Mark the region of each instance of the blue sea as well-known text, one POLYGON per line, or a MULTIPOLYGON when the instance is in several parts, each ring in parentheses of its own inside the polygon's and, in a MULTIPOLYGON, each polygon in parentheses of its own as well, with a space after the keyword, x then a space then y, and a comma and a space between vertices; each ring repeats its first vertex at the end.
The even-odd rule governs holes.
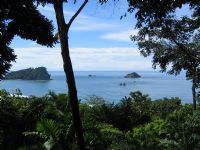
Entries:
MULTIPOLYGON (((191 103, 192 101, 191 86, 191 82, 186 80, 184 72, 177 76, 169 75, 155 71, 136 71, 143 77, 135 79, 124 78, 125 75, 131 71, 76 71, 75 74, 77 88, 79 99, 84 101, 90 96, 94 95, 103 97, 106 100, 112 102, 116 102, 120 100, 125 96, 128 96, 130 92, 139 90, 148 95, 153 99, 157 99, 165 97, 180 97, 183 103, 191 103), (125 83, 125 86, 120 86, 120 83, 125 83), (89 74, 96 76, 93 77, 88 77, 89 74)), ((57 93, 67 93, 67 87, 64 72, 60 71, 54 71, 50 72, 52 80, 47 81, 43 81, 15 80, 6 80, 0 81, 0 89, 5 89, 12 93, 17 87, 22 91, 23 95, 29 96, 30 95, 42 96, 46 94, 50 90, 54 91, 57 93)))

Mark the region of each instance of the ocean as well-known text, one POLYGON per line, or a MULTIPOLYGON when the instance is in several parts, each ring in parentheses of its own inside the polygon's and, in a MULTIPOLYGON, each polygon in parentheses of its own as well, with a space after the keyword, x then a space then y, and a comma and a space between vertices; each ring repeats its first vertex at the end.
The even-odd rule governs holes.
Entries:
MULTIPOLYGON (((143 77, 134 79, 128 78, 123 78, 127 73, 131 73, 131 71, 76 71, 75 74, 78 96, 81 101, 87 100, 90 96, 94 95, 102 97, 106 100, 110 102, 116 102, 120 101, 123 97, 128 96, 130 92, 139 90, 145 94, 148 94, 153 100, 165 97, 180 97, 183 103, 191 103, 192 101, 191 86, 191 82, 186 80, 184 72, 177 76, 169 75, 155 71, 136 71, 143 77), (125 83, 125 86, 120 86, 120 83, 125 83), (90 74, 95 76, 91 77, 88 77, 90 74)), ((67 87, 64 72, 60 71, 52 71, 50 72, 52 80, 47 81, 43 81, 17 80, 4 80, 0 81, 0 89, 5 89, 12 93, 14 92, 16 88, 20 89, 23 95, 30 96, 28 95, 42 96, 46 94, 50 90, 54 91, 57 93, 67 93, 67 87)))

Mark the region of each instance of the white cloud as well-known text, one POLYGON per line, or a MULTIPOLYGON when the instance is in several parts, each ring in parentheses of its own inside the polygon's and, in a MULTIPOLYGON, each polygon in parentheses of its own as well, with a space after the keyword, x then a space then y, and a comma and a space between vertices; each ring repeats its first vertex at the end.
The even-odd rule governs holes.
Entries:
POLYGON ((13 69, 16 70, 31 67, 45 66, 52 70, 56 69, 58 67, 57 71, 58 70, 62 68, 62 66, 60 66, 61 62, 61 57, 59 54, 59 49, 54 48, 50 49, 52 48, 35 47, 36 48, 32 47, 28 48, 16 48, 15 51, 16 55, 17 53, 17 58, 16 63, 13 63, 13 69))
MULTIPOLYGON (((72 48, 70 49, 72 61, 74 69, 75 70, 150 70, 151 68, 151 63, 150 59, 144 58, 142 57, 137 49, 137 48, 118 47, 114 47, 112 48, 72 48)), ((47 48, 39 47, 31 48, 33 47, 29 48, 19 48, 15 49, 15 51, 18 56, 17 62, 13 63, 13 67, 12 70, 16 70, 25 68, 29 67, 33 67, 44 66, 48 68, 48 70, 63 70, 62 67, 62 59, 60 53, 60 49, 58 48, 47 48)))
POLYGON ((117 32, 109 33, 105 34, 100 37, 102 39, 110 40, 119 41, 127 42, 131 42, 130 36, 132 35, 136 35, 138 32, 138 30, 128 30, 126 31, 117 32))

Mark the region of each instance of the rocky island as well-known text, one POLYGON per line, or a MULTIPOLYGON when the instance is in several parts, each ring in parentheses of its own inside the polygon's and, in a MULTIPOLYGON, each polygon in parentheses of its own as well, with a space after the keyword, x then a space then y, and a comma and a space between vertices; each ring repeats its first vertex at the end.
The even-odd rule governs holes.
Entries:
POLYGON ((44 67, 39 67, 37 68, 29 68, 21 70, 11 72, 6 75, 4 79, 14 79, 29 80, 50 80, 50 74, 48 73, 46 68, 44 67))
POLYGON ((135 72, 131 72, 133 73, 130 73, 123 77, 128 78, 140 78, 141 76, 135 72))

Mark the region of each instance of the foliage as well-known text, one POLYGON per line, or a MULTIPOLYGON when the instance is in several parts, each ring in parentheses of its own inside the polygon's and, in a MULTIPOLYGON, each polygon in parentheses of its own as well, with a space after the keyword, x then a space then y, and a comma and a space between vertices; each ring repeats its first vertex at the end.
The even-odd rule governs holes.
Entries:
POLYGON ((182 70, 186 70, 186 78, 192 81, 192 87, 193 103, 194 111, 196 108, 196 89, 199 88, 200 82, 199 73, 200 75, 200 67, 199 39, 200 31, 199 33, 200 25, 200 15, 199 2, 195 1, 195 2, 189 0, 184 2, 176 1, 155 1, 146 0, 142 1, 129 1, 130 5, 129 11, 131 12, 136 9, 136 15, 137 21, 136 28, 139 30, 137 35, 132 36, 131 39, 137 42, 141 53, 144 57, 153 56, 152 64, 154 69, 159 66, 162 72, 166 72, 170 74, 178 75, 182 70), (175 11, 177 7, 181 7, 185 4, 189 4, 192 15, 189 18, 188 16, 180 17, 179 18, 175 16, 175 11))
MULTIPOLYGON (((124 98, 116 104, 107 102, 102 98, 93 96, 84 103, 80 103, 80 112, 83 122, 84 136, 87 149, 96 150, 113 149, 111 150, 132 149, 199 149, 200 139, 200 130, 200 115, 198 110, 193 113, 191 104, 180 105, 180 99, 176 98, 166 98, 152 101, 149 96, 138 91, 134 92, 131 92, 129 97, 124 98)), ((0 103, 0 117, 1 121, 0 126, 0 149, 30 149, 34 150, 41 149, 56 149, 60 150, 71 149, 78 149, 75 137, 71 111, 69 105, 69 97, 65 94, 57 94, 52 91, 50 91, 44 96, 40 98, 32 96, 32 97, 25 98, 17 96, 11 96, 7 91, 3 90, 0 93, 1 98, 0 103)))
POLYGON ((190 116, 186 118, 186 120, 184 124, 184 136, 185 138, 180 142, 182 142, 184 147, 189 149, 191 148, 195 149, 199 149, 200 147, 200 133, 199 135, 200 131, 200 111, 198 110, 199 111, 195 111, 193 115, 190 115, 190 116))
POLYGON ((193 113, 192 114, 192 109, 191 105, 186 105, 179 110, 174 111, 168 118, 167 121, 170 126, 171 130, 171 133, 167 133, 170 135, 168 135, 170 139, 167 140, 165 139, 163 144, 167 145, 169 147, 179 149, 199 149, 199 141, 198 137, 200 132, 199 132, 197 128, 199 128, 200 124, 199 123, 199 118, 198 113, 199 115, 199 110, 198 110, 193 113))
POLYGON ((151 103, 152 105, 151 99, 147 94, 143 94, 139 91, 135 91, 137 92, 131 92, 130 95, 129 100, 130 98, 133 102, 133 105, 136 109, 137 112, 140 112, 141 115, 149 115, 151 112, 151 103))
POLYGON ((132 13, 135 12, 135 17, 137 18, 137 22, 136 27, 140 28, 142 26, 150 26, 151 23, 156 21, 162 21, 162 19, 166 17, 168 14, 172 13, 178 8, 182 8, 183 5, 189 5, 190 9, 194 9, 192 14, 194 17, 198 17, 196 18, 197 23, 200 23, 199 21, 200 17, 200 9, 199 4, 200 4, 199 0, 186 0, 182 1, 178 0, 159 0, 161 1, 153 0, 127 0, 129 4, 128 12, 132 13))
POLYGON ((9 95, 9 91, 8 93, 5 89, 1 89, 3 90, 0 90, 0 100, 5 100, 9 95))
POLYGON ((192 114, 192 109, 191 105, 189 106, 186 105, 180 109, 177 110, 173 113, 165 120, 157 119, 153 121, 152 122, 139 127, 133 129, 133 131, 129 133, 129 135, 132 139, 136 141, 137 150, 138 149, 190 149, 199 149, 199 144, 200 140, 199 138, 200 134, 199 129, 200 124, 199 120, 199 110, 192 114))
POLYGON ((143 96, 141 92, 134 92, 136 93, 131 93, 131 97, 126 97, 121 100, 118 104, 110 103, 106 103, 104 100, 100 101, 100 98, 95 98, 98 100, 96 104, 94 103, 91 105, 91 101, 89 101, 90 106, 91 106, 90 111, 91 118, 98 122, 104 122, 110 124, 111 124, 115 127, 120 129, 121 130, 126 131, 130 129, 138 124, 141 124, 150 121, 150 117, 147 115, 150 108, 148 106, 147 102, 148 103, 150 99, 145 95, 144 94, 143 96), (142 110, 139 109, 143 108, 142 109, 142 110), (144 107, 143 106, 147 105, 144 107), (147 111, 146 108, 147 107, 147 111))
POLYGON ((60 138, 63 131, 60 125, 56 121, 49 119, 44 119, 42 120, 37 122, 36 127, 36 131, 38 132, 24 132, 23 134, 26 136, 34 136, 34 135, 39 137, 44 140, 44 143, 41 143, 41 147, 46 148, 48 150, 52 149, 56 149, 60 150, 65 148, 63 146, 62 148, 62 143, 60 143, 60 138))
POLYGON ((181 108, 181 100, 178 98, 162 98, 164 99, 160 99, 153 101, 152 106, 152 116, 160 117, 161 118, 165 119, 168 115, 172 113, 176 110, 179 110, 177 109, 181 108))
MULTIPOLYGON (((38 132, 46 131, 43 135, 49 135, 45 129, 45 123, 52 123, 59 124, 59 126, 64 132, 60 135, 63 139, 66 138, 65 133, 69 133, 67 138, 71 138, 69 141, 73 140, 72 136, 71 119, 71 114, 65 103, 69 100, 65 94, 55 95, 54 100, 50 99, 49 100, 50 96, 45 96, 41 98, 33 97, 26 98, 20 97, 12 96, 7 92, 1 90, 0 112, 0 116, 1 122, 0 127, 0 131, 2 131, 2 135, 0 139, 2 139, 2 143, 0 146, 1 149, 14 149, 18 148, 23 145, 30 147, 33 149, 37 149, 42 146, 44 139, 39 136, 30 137, 26 137, 22 134, 25 132, 35 131, 38 130, 38 132), (53 120, 54 123, 46 121, 46 119, 53 120), (63 104, 61 108, 60 103, 62 98, 63 104), (42 125, 44 125, 43 131, 42 129, 42 125)), ((51 131, 56 126, 50 126, 52 127, 51 131)), ((63 141, 62 145, 64 145, 65 142, 63 141)))
POLYGON ((14 1, 12 0, 1 0, 0 5, 0 39, 1 43, 0 47, 1 51, 0 52, 1 55, 0 60, 1 58, 0 67, 0 78, 4 77, 4 76, 7 72, 11 66, 11 62, 15 60, 16 56, 13 49, 9 47, 10 44, 15 35, 16 35, 24 39, 29 39, 35 41, 39 44, 48 46, 52 47, 53 45, 56 41, 53 36, 53 27, 51 22, 38 11, 33 1, 27 0, 14 1))
POLYGON ((165 148, 161 145, 160 141, 167 138, 167 135, 170 131, 169 132, 170 128, 168 126, 166 121, 158 119, 153 121, 152 122, 134 129, 133 130, 129 135, 136 141, 137 149, 163 149, 165 148))

